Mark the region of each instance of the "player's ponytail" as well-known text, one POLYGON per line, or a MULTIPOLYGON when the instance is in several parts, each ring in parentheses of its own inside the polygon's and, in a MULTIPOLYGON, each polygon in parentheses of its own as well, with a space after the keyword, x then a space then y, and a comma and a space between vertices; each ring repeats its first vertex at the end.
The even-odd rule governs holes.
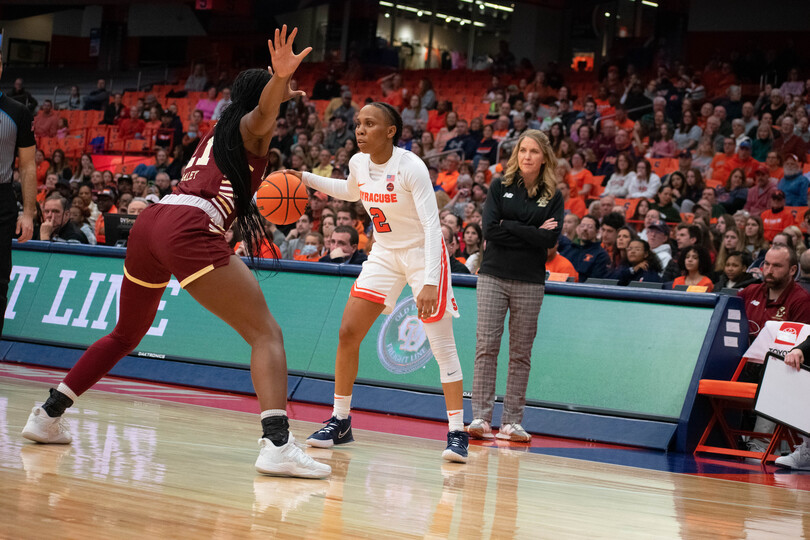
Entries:
POLYGON ((254 253, 266 235, 261 217, 253 200, 253 192, 251 184, 251 174, 240 128, 241 119, 258 105, 263 90, 272 76, 264 69, 251 69, 242 72, 238 75, 232 87, 233 101, 223 112, 215 128, 213 150, 213 154, 216 165, 232 184, 234 195, 234 206, 236 214, 236 223, 252 263, 256 257, 254 253))
POLYGON ((396 147, 402 134, 402 126, 403 126, 401 117, 398 111, 392 106, 387 103, 381 102, 373 102, 368 105, 370 105, 380 109, 384 112, 389 121, 389 125, 395 126, 396 130, 393 139, 393 145, 396 147))

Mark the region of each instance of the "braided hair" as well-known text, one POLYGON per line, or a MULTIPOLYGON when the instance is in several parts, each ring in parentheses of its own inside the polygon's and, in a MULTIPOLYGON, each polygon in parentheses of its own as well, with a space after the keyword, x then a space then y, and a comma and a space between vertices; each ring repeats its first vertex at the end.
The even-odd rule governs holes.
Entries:
POLYGON ((271 76, 265 69, 251 69, 242 72, 238 75, 232 87, 232 103, 223 112, 215 128, 213 148, 213 154, 215 162, 220 171, 228 178, 233 187, 236 222, 251 261, 255 260, 253 254, 266 236, 262 219, 254 202, 251 181, 251 174, 240 128, 241 119, 258 105, 260 97, 271 76))

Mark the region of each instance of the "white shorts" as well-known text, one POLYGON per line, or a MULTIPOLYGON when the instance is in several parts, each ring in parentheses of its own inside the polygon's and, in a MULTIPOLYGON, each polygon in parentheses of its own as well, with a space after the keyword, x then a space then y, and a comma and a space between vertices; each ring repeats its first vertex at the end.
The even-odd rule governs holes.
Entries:
MULTIPOLYGON (((385 305, 384 315, 391 313, 406 283, 411 287, 414 297, 418 296, 425 282, 425 259, 423 247, 395 250, 389 250, 375 243, 368 259, 363 263, 361 272, 350 291, 352 296, 385 305)), ((438 290, 438 309, 428 318, 422 321, 427 323, 439 321, 447 311, 455 317, 459 317, 458 308, 453 293, 449 269, 449 256, 442 242, 443 255, 438 290)))

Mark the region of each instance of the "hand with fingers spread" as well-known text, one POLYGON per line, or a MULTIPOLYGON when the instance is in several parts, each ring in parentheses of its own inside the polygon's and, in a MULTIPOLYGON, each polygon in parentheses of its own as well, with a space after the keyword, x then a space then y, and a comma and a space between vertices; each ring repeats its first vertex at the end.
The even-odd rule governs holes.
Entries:
MULTIPOLYGON (((292 80, 288 81, 285 89, 285 93, 281 101, 284 102, 301 97, 306 96, 306 92, 299 90, 293 90, 291 87, 291 81, 292 80)), ((274 72, 271 65, 267 69, 271 76, 272 76, 274 72)))
POLYGON ((305 48, 302 52, 296 55, 292 49, 292 44, 297 32, 297 28, 293 29, 287 37, 287 26, 283 25, 281 29, 276 29, 274 39, 268 41, 268 46, 272 62, 272 67, 271 74, 274 72, 277 77, 288 78, 293 74, 303 59, 311 52, 312 48, 310 47, 305 48))

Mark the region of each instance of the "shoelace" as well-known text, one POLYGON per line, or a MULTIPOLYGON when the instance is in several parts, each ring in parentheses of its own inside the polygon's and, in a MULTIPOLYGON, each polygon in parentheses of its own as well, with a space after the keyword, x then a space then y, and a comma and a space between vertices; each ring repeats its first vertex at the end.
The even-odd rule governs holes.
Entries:
POLYGON ((329 433, 333 432, 338 426, 337 422, 332 422, 331 419, 326 421, 327 423, 324 427, 319 430, 320 432, 329 433))
POLYGON ((464 447, 463 446, 462 443, 462 439, 460 436, 452 435, 448 443, 449 446, 456 446, 460 448, 464 447))

